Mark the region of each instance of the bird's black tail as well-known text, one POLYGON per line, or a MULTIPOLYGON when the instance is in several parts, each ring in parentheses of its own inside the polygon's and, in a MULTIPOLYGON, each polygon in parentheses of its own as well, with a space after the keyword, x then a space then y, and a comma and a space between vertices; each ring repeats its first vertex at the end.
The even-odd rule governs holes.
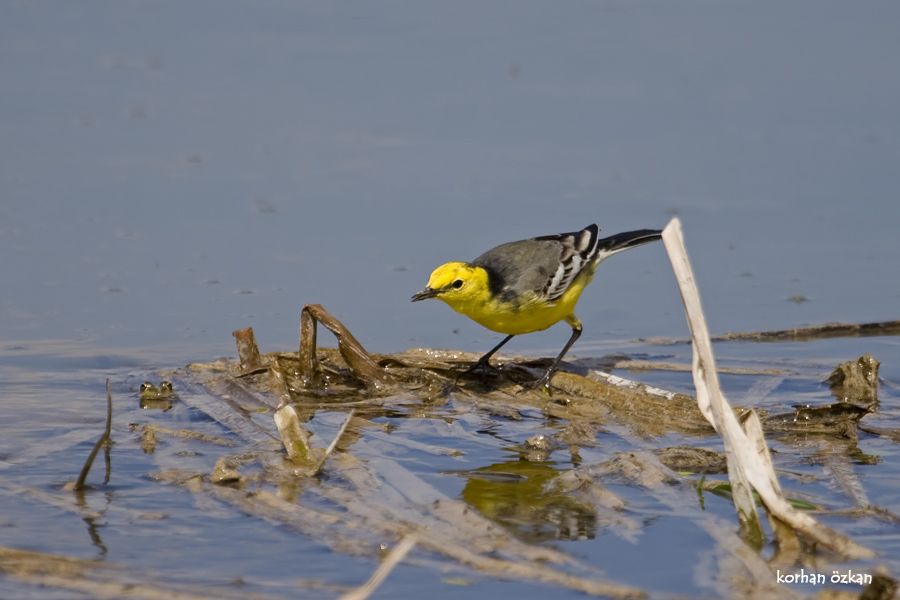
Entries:
POLYGON ((661 230, 644 229, 620 233, 598 240, 596 251, 596 261, 598 262, 611 255, 626 249, 661 239, 661 230))
POLYGON ((602 252, 613 252, 640 245, 649 242, 661 239, 661 230, 644 229, 621 233, 598 240, 598 249, 602 252))

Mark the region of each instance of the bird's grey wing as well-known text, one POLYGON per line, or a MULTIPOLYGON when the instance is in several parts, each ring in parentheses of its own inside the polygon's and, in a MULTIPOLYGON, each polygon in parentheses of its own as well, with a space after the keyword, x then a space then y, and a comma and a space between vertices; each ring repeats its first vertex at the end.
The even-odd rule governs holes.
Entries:
POLYGON ((484 268, 488 273, 489 283, 492 294, 504 302, 518 302, 526 299, 522 295, 545 297, 547 286, 559 268, 561 256, 564 252, 564 247, 558 240, 548 239, 530 239, 503 244, 486 252, 474 260, 471 264, 484 268))
POLYGON ((599 228, 595 223, 579 231, 535 238, 535 242, 556 242, 561 249, 556 268, 552 271, 552 275, 546 282, 543 294, 548 300, 555 300, 562 296, 574 280, 593 260, 597 251, 599 237, 599 228))

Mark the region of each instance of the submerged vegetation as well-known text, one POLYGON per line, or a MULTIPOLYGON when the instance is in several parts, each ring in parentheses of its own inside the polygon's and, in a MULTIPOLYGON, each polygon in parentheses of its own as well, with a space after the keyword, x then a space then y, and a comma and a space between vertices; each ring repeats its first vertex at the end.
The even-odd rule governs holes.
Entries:
MULTIPOLYGON (((441 573, 444 580, 463 586, 477 575, 537 583, 607 598, 644 598, 659 591, 586 560, 571 543, 610 536, 633 543, 656 518, 680 519, 703 532, 713 543, 703 574, 707 593, 732 598, 805 597, 803 589, 786 585, 785 572, 867 572, 854 589, 829 590, 827 598, 892 598, 898 586, 868 544, 839 531, 841 519, 874 519, 897 527, 899 516, 870 502, 854 466, 878 464, 879 458, 859 449, 860 431, 896 444, 898 429, 866 424, 866 418, 880 410, 878 361, 869 354, 837 366, 827 380, 835 401, 765 410, 752 406, 730 406, 719 390, 715 363, 697 300, 687 284, 682 290, 692 330, 696 398, 571 364, 553 376, 550 392, 528 385, 546 369, 547 361, 504 357, 501 368, 475 373, 466 370, 477 355, 424 349, 392 355, 370 354, 341 322, 318 304, 301 310, 300 348, 295 352, 260 353, 250 327, 234 332, 239 359, 197 363, 163 374, 161 384, 143 383, 136 399, 148 418, 129 427, 158 466, 149 479, 192 495, 199 502, 216 502, 316 541, 335 553, 382 558, 370 580, 354 589, 324 581, 296 582, 348 598, 366 598, 403 560, 441 573), (803 462, 823 465, 829 484, 841 490, 844 504, 804 491, 804 476, 792 468, 803 462), (168 418, 179 403, 218 424, 219 434, 174 426, 168 418), (494 463, 470 468, 449 468, 476 447, 502 457, 494 463), (459 481, 460 494, 453 497, 434 483, 436 473, 459 481), (337 349, 321 348, 317 342, 318 325, 337 337, 337 349), (734 504, 738 519, 708 508, 722 498, 734 504), (190 454, 210 457, 206 469, 182 458, 190 454), (403 456, 440 465, 417 471, 403 456), (777 474, 769 445, 778 444, 777 474)), ((0 573, 19 580, 99 597, 170 598, 243 597, 235 589, 169 585, 94 561, 0 547, 0 573)), ((99 449, 106 448, 108 481, 112 398, 108 395, 107 423, 74 487, 81 496, 92 493, 88 471, 99 449)), ((668 230, 667 246, 675 264, 679 239, 668 230)), ((763 383, 774 376, 764 369, 753 376, 763 383)), ((35 492, 30 496, 62 505, 62 501, 35 492)), ((803 329, 806 340, 814 337, 813 327, 803 329)), ((824 336, 835 334, 831 324, 822 328, 824 336)))

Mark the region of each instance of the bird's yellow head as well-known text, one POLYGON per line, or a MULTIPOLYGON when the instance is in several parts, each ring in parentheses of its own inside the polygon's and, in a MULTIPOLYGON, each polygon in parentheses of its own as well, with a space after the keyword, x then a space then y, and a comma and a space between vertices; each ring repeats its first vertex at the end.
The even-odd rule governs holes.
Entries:
POLYGON ((471 303, 484 301, 489 294, 488 275, 484 269, 462 262, 448 262, 438 267, 433 271, 425 288, 411 297, 413 302, 430 298, 439 298, 455 309, 465 313, 463 307, 471 303))

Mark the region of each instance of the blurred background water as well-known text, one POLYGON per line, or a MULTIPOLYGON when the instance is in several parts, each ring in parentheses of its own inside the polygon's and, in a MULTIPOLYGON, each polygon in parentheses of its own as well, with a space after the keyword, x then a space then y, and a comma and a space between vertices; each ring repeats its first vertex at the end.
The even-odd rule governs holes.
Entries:
MULTIPOLYGON (((413 345, 484 349, 497 338, 437 303, 409 304, 434 266, 449 259, 470 259, 498 243, 600 223, 606 233, 664 225, 673 214, 681 215, 713 331, 776 328, 833 320, 860 321, 897 318, 900 209, 900 74, 893 59, 900 54, 900 7, 895 3, 575 2, 564 5, 520 1, 432 3, 158 2, 3 3, 0 21, 0 340, 66 340, 82 349, 155 351, 175 363, 232 352, 231 330, 252 324, 265 348, 294 346, 299 307, 322 302, 375 351, 396 351, 413 345)), ((579 305, 587 345, 601 340, 684 335, 685 328, 673 280, 661 246, 643 248, 610 259, 579 305)), ((525 352, 559 347, 568 333, 554 329, 515 341, 510 350, 525 352)))

